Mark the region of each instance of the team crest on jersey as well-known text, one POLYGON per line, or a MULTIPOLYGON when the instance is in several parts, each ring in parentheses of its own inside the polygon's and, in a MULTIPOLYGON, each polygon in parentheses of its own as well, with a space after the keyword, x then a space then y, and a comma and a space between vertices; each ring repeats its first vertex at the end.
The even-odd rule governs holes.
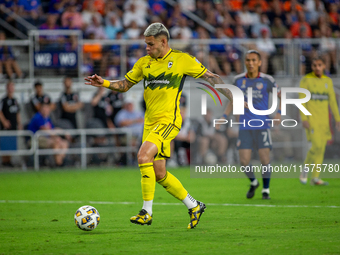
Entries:
POLYGON ((256 88, 260 90, 263 88, 263 83, 259 82, 260 83, 256 83, 256 88))
POLYGON ((168 68, 169 70, 172 66, 173 65, 173 61, 172 60, 168 62, 168 68))

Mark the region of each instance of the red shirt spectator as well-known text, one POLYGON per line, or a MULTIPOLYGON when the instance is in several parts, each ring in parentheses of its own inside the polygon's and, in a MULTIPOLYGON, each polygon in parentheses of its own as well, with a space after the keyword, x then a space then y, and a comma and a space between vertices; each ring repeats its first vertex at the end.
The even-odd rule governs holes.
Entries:
POLYGON ((293 8, 294 6, 297 11, 303 11, 303 7, 295 0, 288 0, 284 2, 283 7, 283 8, 285 12, 289 12, 293 9, 295 8, 293 8))
POLYGON ((259 5, 261 6, 263 12, 267 12, 269 7, 267 1, 261 0, 251 0, 248 2, 248 6, 251 11, 254 11, 256 6, 259 5))
POLYGON ((101 0, 88 0, 84 1, 83 5, 83 9, 86 9, 90 1, 92 1, 96 11, 100 13, 102 15, 104 15, 105 11, 105 1, 101 0))
POLYGON ((312 36, 312 30, 310 24, 305 21, 305 17, 304 12, 299 12, 298 15, 298 21, 292 24, 290 28, 291 33, 293 37, 300 37, 300 31, 301 27, 305 27, 307 35, 310 39, 312 36))
POLYGON ((231 11, 236 12, 241 10, 242 9, 242 5, 244 1, 242 0, 226 0, 228 1, 224 1, 229 7, 231 11))
POLYGON ((330 21, 333 25, 337 25, 339 21, 338 7, 337 4, 333 3, 331 4, 330 5, 330 10, 328 15, 329 17, 329 23, 330 21))

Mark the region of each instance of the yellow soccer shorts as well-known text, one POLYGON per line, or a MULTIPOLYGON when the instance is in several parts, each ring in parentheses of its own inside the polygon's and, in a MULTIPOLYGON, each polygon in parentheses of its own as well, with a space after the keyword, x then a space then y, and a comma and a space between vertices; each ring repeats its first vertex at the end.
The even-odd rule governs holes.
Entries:
POLYGON ((171 151, 170 144, 172 140, 176 137, 179 132, 179 128, 178 128, 174 125, 170 123, 167 124, 163 123, 158 123, 150 127, 144 127, 143 136, 142 142, 144 143, 146 141, 153 143, 157 146, 158 150, 158 152, 154 160, 163 160, 167 158, 170 158, 171 151))

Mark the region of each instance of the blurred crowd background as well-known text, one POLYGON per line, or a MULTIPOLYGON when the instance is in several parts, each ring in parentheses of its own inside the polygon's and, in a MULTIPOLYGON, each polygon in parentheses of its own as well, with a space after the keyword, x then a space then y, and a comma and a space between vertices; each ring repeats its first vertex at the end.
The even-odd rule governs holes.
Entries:
MULTIPOLYGON (((140 143, 143 121, 144 106, 140 89, 130 93, 127 97, 122 94, 100 89, 84 89, 82 77, 96 73, 111 80, 122 77, 138 59, 146 54, 143 32, 150 23, 161 22, 169 29, 171 37, 170 46, 194 55, 210 70, 229 80, 235 75, 244 71, 244 53, 250 49, 258 49, 262 58, 261 71, 282 79, 279 86, 297 86, 301 76, 311 71, 310 62, 314 55, 322 55, 326 64, 326 74, 336 78, 339 74, 340 1, 336 0, 216 0, 212 1, 190 0, 84 0, 0 0, 0 92, 2 99, 0 106, 0 126, 2 130, 29 130, 35 134, 38 130, 33 126, 43 119, 47 129, 93 129, 124 130, 115 134, 87 135, 86 145, 90 147, 115 148, 127 145, 134 148, 130 160, 124 152, 116 153, 113 158, 107 153, 94 153, 86 159, 88 163, 125 165, 134 163, 134 154, 140 143), (129 126, 132 136, 128 139, 123 132, 129 126)), ((238 162, 235 148, 237 129, 212 130, 210 116, 194 119, 189 113, 187 102, 191 96, 186 89, 181 102, 184 122, 182 131, 173 145, 174 155, 170 163, 174 165, 185 165, 190 163, 190 144, 200 145, 195 159, 225 163, 238 162)), ((70 148, 82 148, 81 135, 64 133, 38 140, 39 148, 59 151, 54 156, 46 155, 40 158, 40 165, 57 166, 81 164, 79 155, 69 155, 70 148)), ((302 129, 294 134, 277 129, 274 137, 280 145, 280 149, 274 151, 273 157, 278 160, 290 160, 303 158, 295 143, 302 143, 302 129)), ((18 141, 10 137, 0 139, 0 151, 30 148, 32 141, 27 137, 18 141), (6 144, 18 144, 8 149, 6 144)), ((333 132, 332 146, 326 154, 330 157, 339 157, 334 151, 340 143, 340 136, 333 132)), ((1 154, 3 166, 21 165, 8 155, 1 154)), ((25 157, 23 161, 26 166, 34 165, 33 155, 25 157)), ((298 118, 298 112, 294 112, 291 117, 298 118)))

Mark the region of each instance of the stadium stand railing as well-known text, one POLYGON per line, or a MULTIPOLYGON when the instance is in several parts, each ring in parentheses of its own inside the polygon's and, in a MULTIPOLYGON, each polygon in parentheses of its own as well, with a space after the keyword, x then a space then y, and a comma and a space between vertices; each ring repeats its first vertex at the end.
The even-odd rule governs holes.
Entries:
POLYGON ((30 131, 25 130, 15 131, 0 131, 0 137, 16 136, 17 137, 24 138, 25 141, 21 140, 18 141, 18 150, 0 150, 0 156, 29 156, 33 157, 33 166, 37 172, 40 168, 40 163, 39 156, 53 155, 66 152, 67 156, 73 154, 80 155, 80 166, 82 169, 86 169, 89 161, 88 159, 88 155, 95 154, 109 154, 114 156, 120 153, 126 153, 127 161, 127 165, 133 165, 133 153, 137 153, 138 147, 132 144, 132 132, 127 128, 105 129, 81 129, 59 130, 50 130, 48 134, 51 135, 64 135, 79 136, 79 140, 80 142, 75 145, 71 145, 69 149, 40 149, 38 145, 39 137, 46 136, 46 131, 38 131, 34 134, 30 131), (106 147, 93 146, 89 141, 89 137, 98 136, 113 136, 115 135, 122 135, 126 136, 126 144, 117 146, 113 144, 106 147))

